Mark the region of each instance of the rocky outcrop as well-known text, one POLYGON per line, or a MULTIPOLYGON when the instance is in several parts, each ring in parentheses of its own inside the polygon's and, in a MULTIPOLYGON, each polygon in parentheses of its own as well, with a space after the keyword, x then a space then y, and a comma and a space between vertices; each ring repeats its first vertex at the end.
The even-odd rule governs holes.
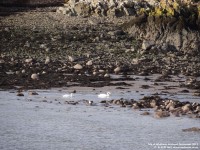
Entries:
POLYGON ((63 7, 58 8, 57 12, 65 14, 71 16, 89 16, 93 15, 98 16, 117 16, 115 17, 128 16, 137 15, 143 9, 149 9, 150 5, 149 3, 145 1, 129 0, 85 0, 67 0, 63 7))
POLYGON ((144 13, 148 14, 152 16, 161 16, 164 14, 168 16, 172 16, 176 15, 182 11, 183 12, 187 14, 187 9, 193 7, 200 12, 199 10, 200 10, 199 4, 197 4, 195 0, 143 0, 65 0, 65 2, 64 7, 62 7, 58 8, 57 12, 69 15, 70 16, 80 16, 78 15, 85 16, 95 15, 100 16, 114 16, 118 17, 125 16, 135 16, 144 13))
POLYGON ((172 51, 181 51, 185 53, 191 53, 196 54, 200 52, 200 39, 199 26, 198 22, 195 22, 196 18, 190 22, 185 18, 179 18, 162 16, 158 17, 154 16, 150 16, 142 15, 144 16, 136 17, 128 22, 123 24, 123 28, 128 32, 134 37, 143 41, 141 47, 144 50, 160 50, 167 53, 167 52, 172 51))

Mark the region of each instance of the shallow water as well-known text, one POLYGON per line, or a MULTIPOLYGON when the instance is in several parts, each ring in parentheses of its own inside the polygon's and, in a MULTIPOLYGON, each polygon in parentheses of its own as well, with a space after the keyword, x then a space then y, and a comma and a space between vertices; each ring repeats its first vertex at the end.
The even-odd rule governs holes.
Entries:
MULTIPOLYGON (((23 97, 17 97, 16 94, 10 91, 0 91, 0 149, 5 150, 11 150, 15 149, 24 150, 30 149, 41 150, 45 149, 56 150, 60 150, 64 149, 71 150, 100 150, 104 149, 109 150, 125 150, 142 149, 147 150, 156 149, 160 149, 161 144, 165 144, 164 146, 172 144, 194 144, 193 149, 199 148, 200 134, 191 132, 182 132, 182 129, 194 127, 199 127, 200 123, 200 119, 193 119, 185 117, 171 117, 160 119, 153 118, 153 113, 149 116, 140 116, 141 111, 135 111, 131 109, 118 107, 119 106, 106 107, 99 105, 94 106, 78 105, 70 105, 64 104, 64 100, 74 100, 89 99, 94 100, 97 104, 101 99, 97 99, 97 95, 100 91, 78 91, 73 98, 66 99, 61 96, 70 91, 54 89, 51 90, 37 90, 39 95, 28 95, 28 92, 24 92, 25 96, 23 97), (44 99, 48 102, 43 102, 44 99)), ((112 93, 110 99, 123 97, 132 98, 131 95, 138 99, 141 93, 112 93)), ((181 149, 181 145, 178 145, 179 149, 181 149)), ((167 149, 173 149, 171 146, 167 149)))

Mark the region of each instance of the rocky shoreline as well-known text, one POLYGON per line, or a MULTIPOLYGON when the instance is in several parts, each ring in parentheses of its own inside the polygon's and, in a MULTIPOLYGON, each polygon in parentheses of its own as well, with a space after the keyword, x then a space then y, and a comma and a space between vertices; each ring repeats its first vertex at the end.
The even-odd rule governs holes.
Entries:
MULTIPOLYGON (((78 82, 82 86, 94 86, 101 87, 107 85, 111 85, 110 81, 114 81, 109 74, 121 74, 125 76, 126 80, 131 80, 128 75, 140 75, 147 76, 153 74, 162 74, 160 81, 168 81, 171 75, 177 75, 182 74, 188 76, 189 81, 181 86, 197 89, 200 87, 200 83, 196 79, 200 74, 200 61, 199 57, 200 53, 198 22, 198 10, 193 17, 180 18, 184 13, 169 14, 163 11, 158 17, 154 8, 154 16, 151 16, 152 12, 146 11, 141 15, 138 13, 132 16, 114 17, 105 16, 99 17, 94 16, 86 17, 82 15, 75 16, 68 16, 64 14, 56 12, 55 8, 50 11, 45 12, 46 8, 40 8, 40 12, 36 9, 26 12, 16 12, 16 14, 5 16, 1 16, 0 33, 1 33, 0 44, 1 53, 0 60, 0 88, 12 88, 19 86, 26 89, 33 88, 44 88, 69 86, 68 82, 78 82)), ((168 3, 159 3, 159 10, 167 9, 168 3)), ((76 1, 74 7, 82 1, 76 1)), ((173 5, 172 9, 177 12, 179 8, 175 9, 173 5)))
POLYGON ((96 86, 91 84, 91 82, 98 81, 102 81, 99 86, 107 86, 112 79, 109 74, 121 74, 125 76, 127 80, 132 80, 127 76, 133 74, 147 76, 153 74, 161 74, 160 82, 169 80, 170 75, 177 75, 182 74, 189 77, 193 76, 191 83, 185 83, 185 86, 192 88, 199 89, 200 85, 199 82, 195 78, 199 77, 200 71, 198 68, 200 67, 199 53, 193 53, 193 51, 185 53, 183 51, 171 49, 166 44, 167 50, 162 50, 163 46, 159 49, 151 45, 146 41, 136 40, 133 36, 129 34, 119 26, 121 19, 106 20, 108 18, 101 18, 101 20, 96 20, 99 18, 78 18, 76 22, 74 17, 65 17, 66 22, 60 22, 56 20, 56 17, 60 18, 64 16, 58 16, 53 13, 47 13, 45 17, 38 13, 23 14, 13 23, 10 21, 14 18, 11 16, 2 21, 0 42, 5 44, 0 44, 1 52, 0 64, 1 70, 1 80, 0 84, 2 88, 12 88, 15 86, 21 86, 25 88, 44 88, 68 86, 67 82, 79 82, 86 86, 96 86), (37 17, 47 18, 45 22, 50 23, 50 24, 39 24, 37 17), (31 78, 32 74, 37 74, 38 78, 35 80, 31 78), (26 18, 27 22, 21 24, 22 18, 26 18), (30 16, 34 18, 37 20, 28 20, 30 16), (74 21, 72 24, 66 24, 70 21, 74 21), (36 25, 28 26, 33 23, 36 25), (54 25, 50 26, 52 22, 54 25))

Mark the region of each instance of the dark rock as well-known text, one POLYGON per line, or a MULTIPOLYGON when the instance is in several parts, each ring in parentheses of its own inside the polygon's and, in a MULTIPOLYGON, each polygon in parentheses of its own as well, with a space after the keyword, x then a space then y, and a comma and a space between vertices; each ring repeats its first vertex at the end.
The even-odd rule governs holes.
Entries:
POLYGON ((193 128, 182 129, 183 132, 200 132, 200 128, 196 127, 191 127, 193 128))

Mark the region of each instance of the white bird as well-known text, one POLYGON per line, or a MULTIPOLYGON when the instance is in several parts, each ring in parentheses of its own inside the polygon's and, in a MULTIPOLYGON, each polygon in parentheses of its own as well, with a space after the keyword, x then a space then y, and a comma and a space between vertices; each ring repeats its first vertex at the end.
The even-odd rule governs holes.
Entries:
POLYGON ((98 97, 101 98, 108 98, 109 97, 111 93, 109 92, 105 93, 107 94, 99 94, 98 97))
POLYGON ((63 98, 72 98, 73 97, 73 93, 69 94, 65 94, 64 93, 63 98))

